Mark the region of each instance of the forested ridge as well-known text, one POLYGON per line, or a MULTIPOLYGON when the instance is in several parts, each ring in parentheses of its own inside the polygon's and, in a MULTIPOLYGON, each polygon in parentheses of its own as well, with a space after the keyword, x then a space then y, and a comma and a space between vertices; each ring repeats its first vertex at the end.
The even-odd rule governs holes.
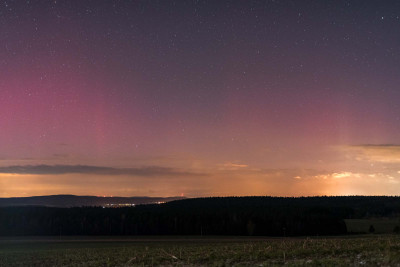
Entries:
POLYGON ((324 235, 337 235, 346 234, 346 226, 343 219, 378 217, 397 217, 400 213, 400 197, 376 197, 350 196, 348 197, 306 197, 294 198, 272 197, 218 197, 189 199, 174 201, 162 204, 143 205, 127 208, 79 207, 72 208, 32 207, 0 207, 0 235, 4 236, 19 235, 252 235, 275 236, 324 235))

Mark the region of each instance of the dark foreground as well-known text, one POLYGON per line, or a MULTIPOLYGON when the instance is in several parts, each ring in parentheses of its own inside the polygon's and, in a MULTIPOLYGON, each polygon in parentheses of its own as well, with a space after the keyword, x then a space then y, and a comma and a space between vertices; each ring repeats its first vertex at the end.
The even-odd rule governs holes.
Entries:
POLYGON ((339 236, 354 233, 362 234, 371 233, 379 234, 400 233, 400 197, 349 196, 351 197, 305 197, 295 198, 273 197, 222 197, 187 199, 158 204, 119 208, 87 207, 61 208, 36 206, 0 207, 0 236, 142 236, 164 236, 168 235, 179 236, 197 235, 206 236, 273 236, 277 237, 294 236, 339 236))
POLYGON ((326 238, 218 238, 154 237, 147 237, 143 239, 119 239, 96 237, 87 238, 83 237, 70 237, 58 239, 37 237, 30 239, 16 238, 0 239, 0 266, 156 266, 160 265, 169 266, 197 266, 201 265, 218 266, 233 266, 302 265, 360 266, 365 265, 396 266, 400 265, 400 237, 393 235, 380 236, 375 235, 367 236, 326 238))

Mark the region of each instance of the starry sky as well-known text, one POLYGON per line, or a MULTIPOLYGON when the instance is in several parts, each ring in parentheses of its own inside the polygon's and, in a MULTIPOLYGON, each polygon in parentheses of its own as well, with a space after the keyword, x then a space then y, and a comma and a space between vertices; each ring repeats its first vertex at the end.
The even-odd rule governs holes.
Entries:
POLYGON ((298 196, 322 195, 400 195, 400 1, 361 0, 347 1, 225 0, 156 0, 142 1, 92 0, 16 1, 0 1, 0 197, 64 194, 120 196, 171 196, 182 195, 190 197, 244 195, 298 196))

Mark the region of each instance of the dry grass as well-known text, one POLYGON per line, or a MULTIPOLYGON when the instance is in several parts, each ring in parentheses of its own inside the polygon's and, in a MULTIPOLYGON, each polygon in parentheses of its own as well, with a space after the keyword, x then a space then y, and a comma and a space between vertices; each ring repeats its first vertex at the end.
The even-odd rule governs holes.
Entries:
POLYGON ((96 241, 81 241, 65 242, 53 241, 43 242, 21 241, 16 242, 4 241, 0 242, 0 266, 161 266, 234 266, 241 266, 300 265, 346 266, 353 265, 378 265, 393 266, 400 265, 400 238, 396 236, 380 236, 373 235, 361 237, 322 238, 274 239, 255 240, 241 239, 172 240, 166 239, 159 240, 121 241, 100 242, 96 241))

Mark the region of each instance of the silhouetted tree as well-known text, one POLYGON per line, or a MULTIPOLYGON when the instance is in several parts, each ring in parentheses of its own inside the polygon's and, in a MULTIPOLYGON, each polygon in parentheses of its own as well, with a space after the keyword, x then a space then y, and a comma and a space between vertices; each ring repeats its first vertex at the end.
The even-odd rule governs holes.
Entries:
POLYGON ((375 229, 373 225, 370 225, 369 229, 369 233, 374 233, 375 231, 375 229))

